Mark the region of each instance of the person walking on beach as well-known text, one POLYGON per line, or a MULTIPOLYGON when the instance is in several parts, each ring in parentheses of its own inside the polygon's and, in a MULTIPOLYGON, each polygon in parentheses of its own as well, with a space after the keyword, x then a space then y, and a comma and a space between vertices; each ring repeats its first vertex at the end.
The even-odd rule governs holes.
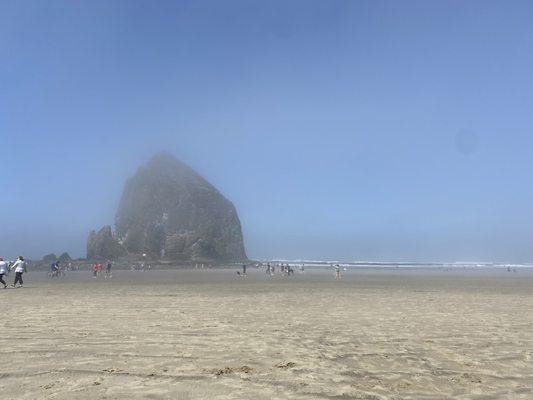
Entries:
POLYGON ((335 267, 335 279, 340 279, 341 275, 340 268, 339 264, 336 264, 335 267))
POLYGON ((268 262, 266 270, 266 274, 269 276, 272 276, 272 270, 270 262, 269 264, 268 262))
POLYGON ((7 285, 3 278, 5 274, 6 275, 7 275, 9 270, 8 268, 8 264, 0 257, 0 283, 4 285, 4 289, 8 288, 7 287, 7 285))
POLYGON ((242 272, 240 271, 236 271, 238 276, 240 276, 242 278, 246 277, 246 271, 247 267, 244 263, 242 266, 242 272))
POLYGON ((26 262, 25 262, 23 257, 19 255, 16 262, 11 266, 11 270, 15 269, 15 278, 14 283, 10 286, 15 287, 16 287, 17 283, 19 284, 19 288, 23 288, 23 281, 22 277, 24 272, 26 272, 26 262))
POLYGON ((92 265, 93 277, 94 278, 96 279, 99 273, 100 268, 100 264, 96 263, 95 263, 92 265))
POLYGON ((112 274, 111 276, 112 262, 110 261, 108 261, 106 265, 105 279, 110 278, 111 278, 112 274))

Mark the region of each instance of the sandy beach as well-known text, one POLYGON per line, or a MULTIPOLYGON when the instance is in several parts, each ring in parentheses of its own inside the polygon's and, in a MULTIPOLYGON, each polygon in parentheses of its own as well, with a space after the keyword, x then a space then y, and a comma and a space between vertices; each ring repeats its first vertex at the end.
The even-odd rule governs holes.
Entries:
POLYGON ((192 270, 136 272, 116 270, 111 280, 92 279, 88 271, 70 272, 64 280, 49 281, 41 271, 25 274, 25 288, 0 290, 4 314, 1 323, 0 399, 7 399, 439 399, 532 399, 533 393, 533 270, 520 270, 515 273, 498 270, 365 269, 345 272, 340 281, 334 281, 332 271, 315 270, 289 277, 267 277, 263 270, 250 269, 248 278, 239 278, 233 270, 192 270))

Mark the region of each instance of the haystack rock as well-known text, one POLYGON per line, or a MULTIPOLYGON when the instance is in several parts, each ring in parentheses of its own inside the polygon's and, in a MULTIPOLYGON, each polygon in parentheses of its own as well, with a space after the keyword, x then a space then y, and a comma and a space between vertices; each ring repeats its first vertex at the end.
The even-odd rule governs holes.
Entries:
POLYGON ((239 261, 247 259, 244 248, 241 226, 235 207, 214 187, 192 169, 167 153, 159 153, 145 165, 139 168, 136 174, 128 180, 123 191, 116 217, 116 233, 112 236, 129 255, 145 255, 151 258, 174 260, 239 261))

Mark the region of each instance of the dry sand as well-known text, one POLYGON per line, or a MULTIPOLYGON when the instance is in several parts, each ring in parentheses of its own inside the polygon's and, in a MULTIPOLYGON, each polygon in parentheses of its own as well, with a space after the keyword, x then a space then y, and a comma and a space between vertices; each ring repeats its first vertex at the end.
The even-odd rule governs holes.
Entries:
POLYGON ((255 399, 533 399, 533 271, 434 271, 422 270, 361 270, 345 273, 341 281, 334 281, 332 271, 307 271, 290 278, 278 276, 268 280, 263 271, 251 270, 247 279, 239 278, 234 271, 199 270, 138 272, 116 271, 112 280, 93 280, 88 272, 71 272, 63 281, 50 281, 38 272, 25 274, 26 288, 0 291, 3 314, 0 342, 0 399, 255 399))

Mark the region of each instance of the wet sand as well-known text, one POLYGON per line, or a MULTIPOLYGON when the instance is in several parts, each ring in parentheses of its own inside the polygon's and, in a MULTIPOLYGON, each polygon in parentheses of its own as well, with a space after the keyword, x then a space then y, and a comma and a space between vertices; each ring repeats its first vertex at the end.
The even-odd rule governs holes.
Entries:
POLYGON ((310 271, 290 277, 267 278, 263 270, 250 269, 248 278, 239 278, 233 270, 196 270, 139 272, 115 271, 112 280, 92 279, 89 272, 71 272, 61 281, 50 281, 40 272, 25 274, 26 288, 0 291, 4 314, 0 327, 0 399, 256 399, 533 399, 533 271, 458 270, 454 271, 367 269, 344 273, 341 281, 334 281, 332 271, 310 271))

